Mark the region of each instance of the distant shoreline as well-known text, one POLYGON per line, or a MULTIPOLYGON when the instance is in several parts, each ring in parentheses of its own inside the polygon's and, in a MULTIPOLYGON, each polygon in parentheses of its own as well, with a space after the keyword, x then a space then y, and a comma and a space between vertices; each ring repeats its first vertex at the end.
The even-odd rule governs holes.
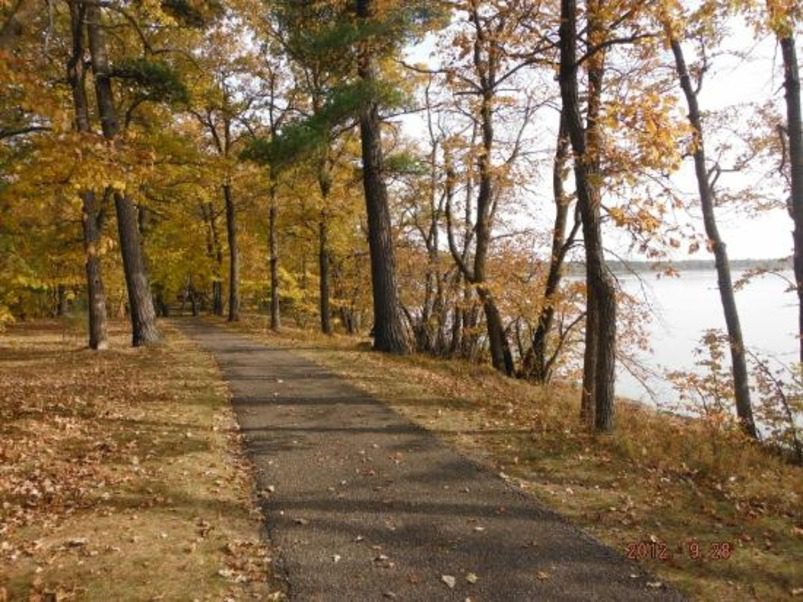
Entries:
MULTIPOLYGON (((614 260, 606 262, 614 274, 660 272, 672 269, 679 272, 690 271, 711 271, 716 269, 713 259, 700 260, 662 261, 628 261, 614 260)), ((731 270, 752 270, 761 269, 773 271, 793 269, 793 259, 790 257, 777 259, 739 259, 730 261, 731 270)), ((573 275, 585 273, 585 264, 581 262, 568 262, 565 273, 573 275)))

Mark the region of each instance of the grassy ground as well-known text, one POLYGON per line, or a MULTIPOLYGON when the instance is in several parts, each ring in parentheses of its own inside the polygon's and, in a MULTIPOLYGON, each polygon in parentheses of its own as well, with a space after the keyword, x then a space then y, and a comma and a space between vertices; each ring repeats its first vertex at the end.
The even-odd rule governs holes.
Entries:
POLYGON ((577 424, 577 391, 559 385, 545 389, 499 376, 486 367, 416 356, 397 358, 369 352, 368 341, 338 336, 329 338, 289 329, 279 336, 266 333, 264 318, 251 317, 236 327, 273 344, 301 348, 298 352, 348 378, 358 386, 380 398, 411 419, 446 438, 466 454, 487 463, 603 541, 642 562, 649 571, 700 600, 780 600, 803 594, 803 472, 752 446, 739 437, 713 437, 704 425, 660 415, 632 404, 620 403, 617 409, 618 426, 615 435, 594 439, 577 424))
POLYGON ((263 542, 263 524, 250 499, 251 479, 249 468, 239 454, 239 442, 226 391, 213 361, 166 324, 167 342, 156 349, 129 349, 127 333, 118 325, 113 327, 112 350, 98 354, 83 349, 83 340, 67 322, 16 325, 0 336, 0 600, 282 600, 280 583, 273 578, 270 555, 263 542))

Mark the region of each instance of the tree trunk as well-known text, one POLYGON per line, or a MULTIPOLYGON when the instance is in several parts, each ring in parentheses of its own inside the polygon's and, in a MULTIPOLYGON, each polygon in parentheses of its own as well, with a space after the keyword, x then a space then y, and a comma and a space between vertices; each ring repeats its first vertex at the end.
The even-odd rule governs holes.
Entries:
POLYGON ((210 221, 212 239, 215 251, 215 271, 213 285, 213 314, 217 316, 223 316, 224 312, 223 284, 222 280, 223 268, 223 252, 217 227, 217 221, 213 212, 210 221))
POLYGON ((553 230, 553 236, 549 269, 545 285, 543 307, 539 315, 537 326, 532 338, 532 347, 528 360, 529 366, 525 366, 525 370, 537 383, 545 383, 550 379, 551 365, 547 357, 547 348, 555 317, 555 297, 558 292, 562 276, 562 269, 568 246, 573 240, 573 235, 569 237, 568 244, 566 232, 570 202, 564 191, 564 173, 569 156, 569 145, 565 116, 561 113, 555 158, 553 165, 553 196, 556 212, 553 230))
POLYGON ((318 172, 318 179, 321 198, 323 208, 320 213, 318 227, 319 241, 319 307, 321 330, 325 335, 332 335, 330 301, 330 268, 329 229, 327 209, 332 183, 328 156, 323 156, 318 172))
POLYGON ((330 261, 328 237, 328 218, 325 212, 322 212, 320 217, 319 226, 319 257, 320 311, 321 330, 324 334, 331 335, 333 331, 332 330, 330 306, 330 261))
MULTIPOLYGON (((592 57, 589 69, 588 122, 584 127, 580 111, 577 56, 577 11, 576 0, 561 0, 560 51, 560 68, 559 75, 562 102, 567 121, 567 128, 574 156, 574 169, 579 208, 581 213, 585 248, 588 315, 586 325, 586 345, 584 363, 583 390, 581 400, 581 418, 588 419, 593 401, 594 427, 597 432, 609 432, 613 429, 614 419, 615 348, 616 336, 616 300, 614 283, 605 263, 601 231, 599 178, 599 138, 597 116, 599 109, 603 69, 602 59, 592 57)), ((599 8, 596 3, 589 3, 589 30, 594 22, 594 10, 599 8)))
POLYGON ((239 251, 237 239, 237 229, 235 208, 232 196, 230 184, 223 184, 223 189, 226 213, 226 220, 229 254, 229 297, 228 322, 239 321, 240 298, 239 283, 239 251))
POLYGON ((491 356, 492 364, 495 369, 509 376, 513 374, 512 356, 502 320, 492 295, 486 285, 486 266, 491 237, 491 208, 494 193, 492 176, 491 156, 494 138, 492 119, 492 89, 488 88, 483 98, 481 113, 483 140, 483 150, 479 158, 479 172, 480 182, 477 200, 476 245, 474 259, 474 265, 472 282, 476 285, 485 311, 487 332, 491 356))
MULTIPOLYGON (((121 252, 128 294, 132 328, 132 342, 134 346, 146 345, 158 342, 160 338, 147 274, 145 268, 138 226, 137 210, 133 202, 120 192, 114 192, 121 252)), ((101 12, 98 4, 86 4, 86 16, 91 60, 94 73, 98 108, 100 114, 103 133, 106 139, 112 140, 117 136, 119 128, 112 90, 111 79, 105 41, 101 25, 101 12)))
MULTIPOLYGON (((409 344, 402 319, 396 279, 396 266, 387 191, 383 173, 383 152, 381 140, 381 124, 378 102, 370 99, 360 116, 360 128, 362 152, 363 180, 367 213, 369 246, 370 250, 374 315, 374 349, 399 355, 409 352, 409 344)), ((376 69, 370 48, 367 43, 358 53, 358 74, 369 90, 376 82, 376 69)), ((373 16, 373 0, 356 0, 357 17, 365 22, 373 16)))
POLYGON ((217 222, 212 202, 206 202, 201 205, 202 214, 207 226, 207 257, 213 261, 212 300, 212 306, 214 315, 219 316, 223 316, 223 307, 222 280, 221 276, 223 259, 217 229, 217 222))
POLYGON ((280 286, 278 272, 279 255, 278 257, 277 223, 278 211, 276 199, 276 186, 275 182, 271 182, 269 193, 270 197, 269 214, 269 227, 268 236, 269 246, 270 280, 270 327, 274 332, 278 332, 280 328, 280 286))
POLYGON ((84 246, 86 259, 85 268, 87 281, 89 346, 92 350, 103 350, 108 348, 107 321, 107 316, 105 292, 102 276, 101 263, 98 251, 101 235, 96 204, 96 196, 94 192, 88 191, 81 194, 82 202, 82 222, 84 238, 84 246))
POLYGON ((488 290, 480 288, 478 292, 482 302, 486 320, 486 327, 489 339, 489 344, 492 360, 492 364, 496 370, 508 375, 513 374, 513 367, 512 356, 504 327, 503 320, 493 297, 488 290))
MULTIPOLYGON (((101 235, 101 222, 94 191, 84 191, 79 194, 82 201, 82 224, 87 288, 89 348, 95 350, 104 350, 108 347, 106 299, 102 276, 102 269, 98 251, 101 235)), ((67 68, 67 75, 72 91, 75 115, 75 127, 78 132, 86 133, 91 130, 85 83, 86 74, 83 60, 84 52, 84 9, 82 4, 74 0, 69 5, 71 22, 72 52, 67 68)))
POLYGON ((801 115, 801 90, 798 59, 797 58, 794 35, 790 34, 780 39, 785 73, 784 82, 787 113, 787 132, 789 144, 789 152, 791 183, 791 196, 789 207, 794 223, 793 239, 794 245, 794 266, 799 308, 798 316, 799 360, 803 363, 803 125, 801 115))
POLYGON ((680 43, 675 39, 671 39, 671 46, 681 86, 685 96, 689 110, 688 119, 695 133, 694 165, 706 233, 715 258, 719 291, 729 337, 737 414, 746 433, 753 438, 757 438, 750 397, 750 392, 746 361, 746 353, 735 298, 726 246, 719 233, 714 209, 715 201, 706 164, 703 130, 697 97, 689 75, 680 43))
POLYGON ((57 302, 56 313, 57 317, 64 317, 68 313, 66 289, 63 284, 59 284, 56 291, 57 293, 57 302))

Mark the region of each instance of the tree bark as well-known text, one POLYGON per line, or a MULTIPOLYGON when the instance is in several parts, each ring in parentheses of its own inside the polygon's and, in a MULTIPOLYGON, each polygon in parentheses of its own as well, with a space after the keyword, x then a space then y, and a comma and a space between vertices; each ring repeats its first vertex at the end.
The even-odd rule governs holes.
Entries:
MULTIPOLYGON (((127 288, 132 327, 132 346, 153 344, 159 341, 160 337, 156 324, 156 319, 151 291, 144 263, 138 225, 137 210, 133 202, 119 191, 115 191, 114 196, 122 258, 127 288)), ((105 40, 101 25, 101 13, 100 6, 94 3, 86 4, 86 18, 92 67, 94 73, 98 108, 104 137, 111 141, 115 139, 119 131, 119 127, 111 82, 111 76, 105 40)))
POLYGON ((240 308, 239 271, 240 273, 239 250, 237 238, 237 228, 235 207, 231 190, 231 185, 227 183, 223 185, 223 190, 226 214, 226 220, 229 254, 229 297, 228 320, 230 322, 238 321, 240 308))
MULTIPOLYGON (((360 114, 360 128, 362 152, 363 177, 368 223, 368 233, 371 262, 372 286, 374 313, 374 348, 380 351, 405 355, 409 350, 409 342, 402 319, 396 277, 396 265, 387 189, 383 177, 383 152, 381 138, 381 122, 378 103, 371 98, 360 114)), ((358 75, 370 91, 377 79, 375 61, 367 43, 359 52, 358 63, 358 75)), ((355 0, 358 19, 364 22, 373 17, 374 0, 355 0)))
POLYGON ((278 332, 281 326, 280 321, 280 286, 278 272, 279 257, 278 250, 278 237, 277 228, 278 210, 276 198, 276 183, 271 181, 269 192, 269 229, 268 234, 269 252, 270 286, 270 327, 274 332, 278 332))
MULTIPOLYGON (((585 246, 587 293, 588 299, 583 387, 581 402, 581 418, 588 419, 592 409, 594 427, 597 432, 611 432, 614 422, 615 343, 616 339, 616 300, 614 283, 606 265, 603 248, 600 215, 599 162, 598 116, 603 69, 602 59, 593 59, 589 69, 588 120, 584 126, 580 111, 577 54, 577 11, 576 0, 561 0, 560 51, 560 68, 559 75, 562 102, 567 121, 567 128, 574 156, 574 171, 585 246)), ((589 30, 593 29, 594 13, 598 4, 589 2, 589 30)))
POLYGON ((207 257, 213 261, 212 300, 213 315, 222 316, 223 314, 222 271, 223 260, 219 237, 217 229, 217 222, 212 202, 206 202, 201 205, 202 214, 207 226, 207 257))
POLYGON ((715 260, 720 296, 728 332, 731 355, 734 391, 737 413, 744 431, 753 438, 757 438, 757 432, 753 417, 747 368, 745 347, 735 298, 726 246, 719 232, 716 220, 714 192, 711 186, 706 161, 703 131, 697 96, 690 78, 681 46, 678 40, 672 38, 670 42, 681 87, 685 97, 689 111, 688 118, 695 134, 693 159, 705 229, 715 260))
POLYGON ((325 212, 321 212, 319 223, 319 276, 320 308, 320 316, 321 330, 324 334, 331 335, 333 331, 332 330, 330 304, 330 261, 328 235, 328 217, 325 212))
MULTIPOLYGON (((89 348, 95 350, 104 350, 108 348, 106 300, 100 259, 98 252, 101 236, 101 221, 94 191, 87 190, 80 193, 82 204, 82 223, 88 307, 88 324, 89 348)), ((84 5, 76 0, 69 3, 72 43, 72 54, 67 66, 67 75, 72 91, 75 115, 75 127, 78 132, 85 133, 91 131, 88 100, 86 94, 85 82, 86 74, 83 60, 84 52, 84 5)))
MULTIPOLYGON (((319 307, 321 330, 325 335, 332 335, 332 329, 330 303, 330 260, 328 215, 327 210, 332 183, 328 156, 323 156, 318 172, 318 179, 321 198, 323 208, 320 213, 318 227, 319 241, 319 307)), ((328 142, 326 151, 328 155, 328 142)))
POLYGON ((512 356, 502 320, 493 295, 487 286, 486 265, 491 240, 492 222, 492 208, 494 193, 492 166, 492 157, 494 142, 493 107, 496 83, 495 78, 495 62, 490 59, 491 51, 487 61, 482 58, 479 49, 479 39, 475 43, 474 61, 483 89, 483 95, 480 109, 481 133, 483 147, 478 159, 479 165, 479 188, 477 198, 476 242, 473 271, 471 280, 476 286, 482 302, 486 317, 486 325, 493 368, 510 376, 514 371, 512 356))
POLYGON ((784 82, 787 113, 787 132, 789 144, 789 152, 791 183, 791 196, 789 207, 794 223, 793 237, 794 249, 794 267, 799 307, 798 318, 799 360, 803 363, 803 125, 801 115, 801 90, 799 68, 794 35, 790 34, 779 39, 782 52, 784 67, 784 82))
POLYGON ((88 301, 88 320, 89 348, 95 350, 104 350, 108 348, 106 296, 102 276, 101 262, 98 253, 98 249, 101 237, 101 229, 99 225, 98 212, 96 205, 96 194, 92 191, 88 191, 81 194, 82 202, 82 222, 84 237, 84 246, 86 258, 85 267, 87 281, 88 301))
POLYGON ((556 212, 554 223, 552 244, 549 269, 545 285, 543 299, 543 307, 539 315, 537 326, 532 338, 532 347, 528 358, 530 366, 525 366, 525 372, 538 383, 545 383, 550 379, 551 363, 547 356, 547 348, 554 321, 555 311, 555 297, 558 292, 562 276, 562 270, 565 257, 570 245, 574 239, 574 231, 567 237, 568 216, 571 203, 564 190, 564 173, 569 156, 569 143, 565 116, 561 110, 560 122, 555 156, 553 166, 553 196, 556 212))

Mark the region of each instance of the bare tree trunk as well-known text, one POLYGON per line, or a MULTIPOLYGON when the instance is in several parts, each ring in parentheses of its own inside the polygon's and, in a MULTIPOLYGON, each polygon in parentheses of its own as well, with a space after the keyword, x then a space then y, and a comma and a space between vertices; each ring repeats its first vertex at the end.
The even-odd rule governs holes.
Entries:
MULTIPOLYGON (((368 221, 368 233, 371 262, 372 285, 374 312, 374 349, 399 355, 409 352, 409 343, 401 315, 396 277, 396 264, 387 191, 383 173, 383 151, 381 141, 381 123, 378 103, 372 99, 363 110, 360 116, 360 127, 362 150, 363 178, 368 221)), ((376 81, 376 68, 370 47, 363 47, 358 58, 358 75, 370 89, 376 81)), ((365 21, 373 16, 374 0, 355 0, 358 19, 365 21)))
POLYGON ((784 82, 787 113, 787 133, 788 137, 791 181, 791 200, 789 207, 794 223, 793 239, 794 243, 794 267, 798 298, 799 310, 798 314, 799 360, 803 363, 803 125, 801 115, 801 90, 798 59, 797 58, 794 34, 790 34, 780 38, 785 73, 784 82))
POLYGON ((514 372, 512 356, 502 320, 494 298, 487 286, 486 267, 491 238, 492 223, 493 181, 491 159, 494 140, 493 115, 493 88, 495 84, 493 72, 483 78, 486 88, 482 101, 481 119, 483 150, 479 157, 479 190, 477 198, 476 244, 472 282, 477 286, 478 293, 482 301, 486 319, 486 324, 492 363, 495 369, 509 376, 514 372))
POLYGON ((553 165, 553 196, 556 212, 554 223, 552 244, 549 269, 545 285, 543 306, 539 316, 537 326, 532 338, 532 345, 530 353, 526 359, 525 372, 537 382, 544 383, 550 379, 551 365, 547 357, 547 348, 554 321, 555 311, 555 298, 561 282, 563 263, 570 246, 574 240, 576 229, 567 237, 568 216, 571 203, 565 192, 564 185, 564 174, 569 156, 569 143, 565 117, 561 111, 560 123, 555 157, 553 165))
POLYGON ((230 183, 223 184, 223 190, 226 212, 226 220, 229 254, 229 297, 228 322, 239 321, 240 300, 239 281, 239 273, 240 269, 239 258, 239 251, 237 237, 237 230, 236 215, 234 203, 232 196, 230 183))
MULTIPOLYGON (((330 260, 328 215, 327 210, 332 183, 328 156, 323 156, 318 172, 318 179, 321 198, 323 208, 320 213, 318 226, 319 258, 319 307, 321 330, 325 335, 332 335, 332 329, 330 303, 330 260)), ((328 147, 326 153, 328 154, 328 147)))
MULTIPOLYGON (((87 190, 80 193, 82 204, 82 221, 86 279, 87 284, 89 348, 95 350, 103 350, 108 348, 106 299, 102 276, 102 270, 98 250, 101 234, 101 217, 97 205, 95 192, 87 190)), ((76 0, 72 0, 69 5, 71 21, 72 47, 72 54, 67 67, 67 75, 72 91, 75 114, 75 126, 77 131, 85 133, 91 130, 85 83, 86 74, 83 60, 84 52, 84 6, 76 0)))
MULTIPOLYGON (((605 263, 601 231, 599 177, 599 146, 597 117, 601 92, 603 66, 600 58, 591 57, 592 65, 589 69, 588 122, 584 127, 580 111, 577 54, 577 12, 576 0, 561 0, 560 53, 560 69, 559 76, 563 106, 567 121, 567 127, 574 155, 574 169, 579 208, 581 212, 585 249, 588 306, 581 417, 588 420, 593 394, 594 427, 597 432, 609 432, 614 428, 615 345, 616 339, 616 300, 614 283, 605 263)), ((595 2, 589 4, 589 29, 593 28, 594 10, 599 8, 595 2)))
POLYGON ((211 233, 214 247, 215 271, 213 285, 213 314, 222 317, 224 313, 223 284, 222 280, 223 268, 223 252, 217 225, 217 221, 213 212, 211 215, 211 233))
POLYGON ((56 289, 56 313, 55 311, 57 317, 63 317, 68 313, 67 305, 68 307, 67 301, 66 288, 63 284, 59 284, 56 289))
POLYGON ((280 328, 280 286, 278 272, 279 255, 278 254, 278 242, 277 223, 278 211, 276 199, 276 183, 271 181, 269 192, 269 226, 268 237, 269 247, 270 291, 270 327, 274 332, 278 332, 280 328))
POLYGON ((750 397, 750 392, 746 361, 746 354, 734 292, 726 246, 718 230, 714 208, 715 200, 707 169, 702 125, 697 96, 691 81, 680 44, 677 39, 671 39, 671 46, 681 87, 684 93, 689 111, 688 119, 695 133, 694 165, 706 233, 715 258, 719 291, 729 337, 737 414, 746 433, 753 438, 757 438, 750 397))
POLYGON ((218 232, 217 231, 217 222, 212 202, 206 202, 201 205, 202 214, 207 226, 207 257, 212 260, 214 264, 212 287, 212 302, 213 314, 217 316, 223 316, 222 271, 222 265, 223 261, 218 232))
MULTIPOLYGON (((157 328, 152 296, 143 258, 138 226, 137 210, 133 202, 120 192, 115 192, 114 196, 122 258, 127 287, 132 327, 132 342, 134 346, 153 344, 159 341, 160 336, 157 328)), ((119 129, 111 82, 111 77, 104 36, 101 25, 101 10, 98 4, 86 4, 86 17, 92 66, 94 72, 98 107, 104 136, 110 141, 117 136, 119 129)))
POLYGON ((321 330, 324 334, 331 335, 333 331, 331 322, 330 299, 330 255, 328 239, 328 218, 325 211, 321 213, 319 224, 319 268, 320 316, 321 330))
POLYGON ((98 253, 101 235, 101 230, 99 226, 98 212, 95 193, 90 190, 81 194, 82 202, 82 221, 84 237, 84 246, 86 258, 85 268, 87 281, 88 300, 89 344, 90 349, 103 350, 108 348, 106 296, 102 276, 101 262, 98 253))

